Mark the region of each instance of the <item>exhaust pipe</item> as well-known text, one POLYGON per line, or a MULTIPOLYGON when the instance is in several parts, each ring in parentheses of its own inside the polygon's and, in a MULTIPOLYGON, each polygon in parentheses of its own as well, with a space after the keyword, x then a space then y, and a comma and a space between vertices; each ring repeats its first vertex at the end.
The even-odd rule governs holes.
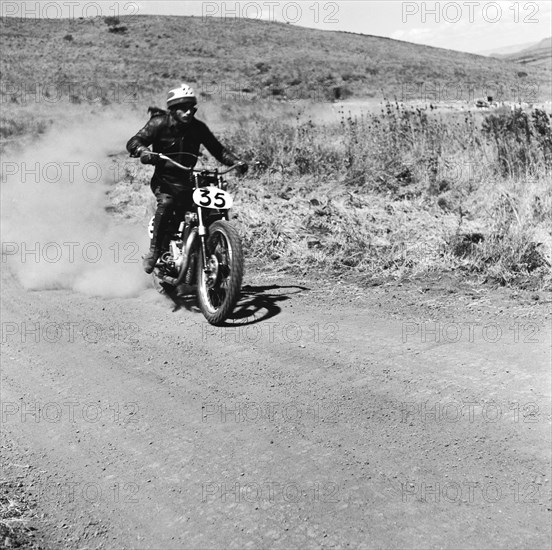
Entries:
POLYGON ((185 249, 184 260, 179 273, 178 277, 171 277, 166 275, 161 277, 162 281, 176 287, 181 284, 185 276, 188 266, 189 262, 190 252, 197 236, 198 232, 197 227, 193 227, 191 231, 185 244, 185 249))

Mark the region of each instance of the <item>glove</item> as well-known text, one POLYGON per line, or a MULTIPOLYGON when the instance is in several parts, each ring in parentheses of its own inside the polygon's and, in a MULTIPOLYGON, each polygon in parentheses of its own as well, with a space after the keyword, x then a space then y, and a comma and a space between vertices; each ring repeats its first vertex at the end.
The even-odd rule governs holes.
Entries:
POLYGON ((248 165, 247 163, 243 161, 239 161, 238 164, 237 170, 240 175, 244 175, 248 170, 248 165))
POLYGON ((140 162, 143 164, 148 164, 155 165, 159 163, 160 159, 158 155, 154 153, 153 153, 147 149, 145 149, 140 152, 140 162))

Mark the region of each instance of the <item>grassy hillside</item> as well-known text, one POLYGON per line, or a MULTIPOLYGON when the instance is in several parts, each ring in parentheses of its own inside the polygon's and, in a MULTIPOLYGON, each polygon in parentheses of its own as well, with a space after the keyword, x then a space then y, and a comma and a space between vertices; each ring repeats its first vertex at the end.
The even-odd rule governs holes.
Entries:
MULTIPOLYGON (((4 18, 0 23, 1 70, 4 91, 19 85, 52 84, 74 81, 103 86, 106 103, 117 86, 125 93, 136 90, 137 95, 145 100, 161 97, 160 93, 181 80, 194 84, 205 97, 227 99, 232 92, 248 97, 308 98, 320 100, 348 97, 402 98, 405 88, 409 98, 423 97, 438 84, 450 83, 448 95, 428 96, 437 101, 453 97, 466 100, 489 93, 500 99, 516 100, 522 90, 537 88, 541 100, 549 94, 551 74, 547 69, 524 67, 522 73, 517 63, 378 37, 342 32, 328 32, 257 20, 224 20, 215 18, 152 16, 138 16, 126 21, 122 17, 119 26, 104 19, 48 20, 24 20, 4 18)), ((76 86, 69 94, 76 103, 86 95, 76 86)))

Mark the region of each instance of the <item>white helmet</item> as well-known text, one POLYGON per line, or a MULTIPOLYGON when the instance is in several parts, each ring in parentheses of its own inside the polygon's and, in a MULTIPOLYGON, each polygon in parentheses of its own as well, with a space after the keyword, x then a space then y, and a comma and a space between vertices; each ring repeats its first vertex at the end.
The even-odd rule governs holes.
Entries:
POLYGON ((169 108, 175 105, 182 103, 189 103, 196 104, 197 102, 196 96, 194 91, 191 87, 184 83, 183 82, 180 86, 169 91, 167 97, 167 107, 169 108))

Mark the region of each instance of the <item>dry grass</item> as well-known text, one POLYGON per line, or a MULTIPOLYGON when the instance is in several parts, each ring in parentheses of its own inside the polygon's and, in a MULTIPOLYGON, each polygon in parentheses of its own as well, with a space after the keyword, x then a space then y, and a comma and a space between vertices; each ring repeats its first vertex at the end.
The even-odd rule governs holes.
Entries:
POLYGON ((549 221, 552 217, 550 116, 539 110, 527 115, 517 111, 500 111, 493 114, 462 112, 444 114, 387 103, 381 112, 360 117, 343 116, 340 124, 318 125, 312 122, 252 119, 226 138, 251 160, 260 161, 255 176, 236 188, 240 225, 250 255, 263 261, 277 261, 282 267, 305 271, 313 268, 331 272, 351 272, 370 281, 422 274, 429 271, 462 270, 505 284, 518 282, 544 288, 550 284, 551 239, 549 221), (498 125, 501 139, 497 138, 493 125, 498 125))
MULTIPOLYGON (((233 104, 201 105, 207 121, 230 147, 253 163, 258 162, 245 179, 234 180, 237 221, 251 262, 299 272, 315 270, 334 275, 343 273, 371 283, 451 270, 477 276, 484 280, 542 288, 550 285, 552 194, 550 185, 552 150, 549 115, 539 109, 530 112, 499 110, 483 112, 434 110, 388 102, 372 112, 355 117, 344 109, 338 122, 317 122, 316 111, 274 102, 254 102, 248 107, 233 104)), ((123 153, 113 159, 122 168, 109 193, 110 211, 121 219, 146 222, 153 213, 153 197, 147 185, 151 171, 123 153)), ((71 125, 72 120, 101 111, 102 106, 69 105, 63 114, 58 104, 30 119, 25 111, 14 115, 28 122, 22 131, 33 133, 36 119, 71 125)), ((332 106, 315 104, 321 113, 332 106)))
POLYGON ((0 547, 5 548, 40 548, 37 544, 30 540, 32 536, 29 516, 31 515, 31 510, 26 504, 14 497, 14 492, 5 490, 7 491, 0 494, 0 547))

